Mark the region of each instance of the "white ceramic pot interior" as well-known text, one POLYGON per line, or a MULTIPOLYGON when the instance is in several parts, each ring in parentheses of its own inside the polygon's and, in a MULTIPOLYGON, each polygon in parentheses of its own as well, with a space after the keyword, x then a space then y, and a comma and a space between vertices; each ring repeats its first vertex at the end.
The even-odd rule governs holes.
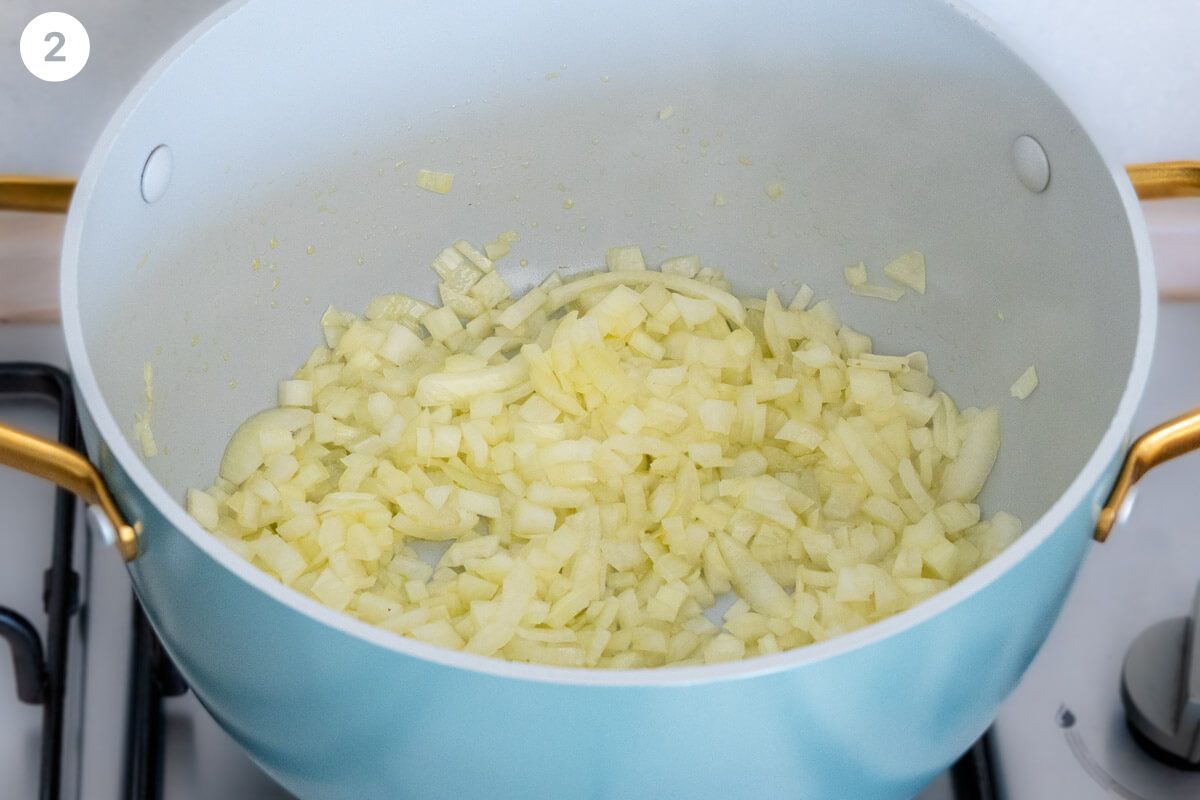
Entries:
POLYGON ((102 398, 126 438, 144 407, 143 364, 154 365, 153 430, 160 452, 145 465, 173 497, 211 482, 227 437, 246 416, 274 402, 276 387, 322 341, 318 320, 327 305, 360 312, 375 294, 402 291, 432 300, 436 277, 427 265, 440 248, 461 237, 480 244, 509 229, 521 236, 499 269, 520 290, 557 268, 569 273, 599 265, 608 246, 637 242, 649 260, 694 252, 725 271, 739 293, 790 292, 807 281, 885 354, 927 350, 934 376, 963 405, 999 405, 1005 443, 983 503, 988 511, 1008 509, 1030 524, 1049 508, 1085 464, 1112 420, 1133 362, 1140 298, 1134 238, 1111 174, 1075 120, 1024 63, 958 9, 927 0, 861 6, 833 2, 728 4, 611 2, 494 4, 357 2, 353 13, 342 4, 261 0, 233 10, 155 74, 91 168, 78 235, 78 320, 102 398), (886 260, 914 247, 927 257, 929 291, 894 303, 848 295, 841 268, 863 259, 878 283, 886 260), (1051 178, 1042 194, 1025 189, 1013 168, 1013 142, 1021 135, 1034 136, 1047 153, 1051 178), (414 187, 419 167, 454 172, 454 189, 444 197, 414 187), (170 148, 170 169, 152 168, 149 204, 139 186, 146 157, 161 144, 170 148), (1042 384, 1024 403, 1009 398, 1009 384, 1034 363, 1042 384), (763 188, 781 182, 784 195, 772 202, 763 188))

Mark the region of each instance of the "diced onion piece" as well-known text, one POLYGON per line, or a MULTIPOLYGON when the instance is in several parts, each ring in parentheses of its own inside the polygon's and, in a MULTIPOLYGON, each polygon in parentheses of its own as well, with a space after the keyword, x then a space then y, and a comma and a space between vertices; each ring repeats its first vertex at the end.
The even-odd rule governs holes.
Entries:
POLYGON ((460 489, 458 493, 458 500, 460 508, 483 517, 494 519, 499 517, 502 512, 499 499, 493 496, 474 491, 460 489))
POLYGON ((333 306, 329 306, 322 316, 321 323, 326 343, 330 347, 336 347, 349 324, 354 320, 354 316, 337 310, 333 306))
POLYGON ((416 185, 420 188, 439 194, 448 194, 452 187, 454 177, 452 173, 434 171, 426 169, 420 169, 417 174, 416 185))
POLYGON ((494 262, 503 258, 509 254, 510 250, 510 245, 507 241, 495 240, 485 244, 485 252, 488 258, 494 262))
POLYGON ((844 268, 844 276, 847 284, 852 287, 866 284, 868 279, 867 270, 865 263, 861 262, 852 266, 848 266, 844 268))
POLYGON ((152 429, 154 410, 153 364, 149 361, 145 361, 143 365, 143 381, 145 405, 144 412, 135 414, 134 433, 144 458, 149 458, 156 456, 158 452, 152 429))
POLYGON ((523 358, 516 357, 503 364, 471 372, 451 373, 432 373, 421 378, 416 387, 415 400, 422 406, 465 404, 478 395, 502 393, 520 384, 528 375, 528 366, 523 358))
MULTIPOLYGON (((481 274, 481 270, 472 263, 465 253, 456 246, 451 246, 443 249, 433 261, 431 267, 444 282, 450 282, 455 291, 462 291, 469 287, 481 274)), ((490 270, 491 265, 487 262, 490 270)))
MULTIPOLYGON (((865 367, 870 369, 894 373, 904 372, 910 369, 908 356, 889 356, 876 354, 868 352, 863 352, 846 360, 849 367, 865 367)), ((865 347, 870 348, 869 338, 865 347)), ((843 327, 839 333, 849 330, 843 327)))
POLYGON ((926 269, 924 255, 917 251, 909 251, 897 257, 888 263, 883 269, 884 275, 902 286, 912 289, 920 294, 924 294, 926 287, 926 269))
POLYGON ((469 242, 465 240, 458 240, 453 245, 454 249, 464 256, 477 268, 484 273, 490 272, 494 269, 492 259, 481 252, 469 242))
POLYGON ((643 271, 647 268, 640 249, 637 245, 610 248, 606 253, 605 257, 607 269, 612 272, 625 271, 643 271))
POLYGON ((158 450, 151 427, 150 418, 148 414, 135 414, 134 433, 143 456, 149 458, 157 456, 158 450))
POLYGON ((379 351, 379 355, 398 366, 412 360, 425 351, 425 344, 420 337, 410 329, 400 324, 396 324, 390 328, 383 345, 379 351))
POLYGON ((707 643, 704 648, 704 663, 709 664, 738 660, 745 656, 746 647, 743 641, 728 633, 721 633, 707 643))
POLYGON ((1020 535, 1022 528, 1020 520, 1010 514, 1003 512, 998 512, 990 521, 975 527, 967 537, 980 549, 982 558, 986 560, 992 558, 1014 541, 1020 535))
POLYGON ((684 295, 677 294, 672 296, 672 301, 679 310, 682 319, 690 327, 699 326, 715 316, 717 312, 716 305, 711 300, 690 298, 684 295))
POLYGON ((488 272, 470 288, 469 293, 481 302, 485 308, 492 308, 511 296, 511 291, 508 285, 497 271, 488 272))
POLYGON ((1038 384, 1038 378, 1035 367, 1031 365, 1022 374, 1012 385, 1010 389, 1011 396, 1017 399, 1024 400, 1034 391, 1038 384))
POLYGON ((291 433, 311 423, 313 415, 312 410, 295 408, 284 409, 279 408, 262 411, 246 420, 235 432, 226 448, 221 461, 219 473, 222 478, 236 485, 245 481, 263 464, 265 456, 262 449, 260 436, 264 431, 279 430, 291 433))
POLYGON ((496 239, 485 248, 488 252, 488 257, 493 261, 497 260, 508 254, 512 242, 517 241, 519 237, 516 231, 510 230, 497 235, 496 239), (494 247, 498 254, 494 256, 490 250, 494 247))
POLYGON ((737 415, 737 410, 733 403, 727 401, 715 399, 701 401, 699 409, 699 418, 704 429, 709 432, 724 435, 729 434, 737 415))
POLYGON ((793 419, 788 421, 775 433, 775 438, 801 445, 808 449, 815 449, 824 439, 823 434, 816 428, 799 420, 793 419))
POLYGON ((664 260, 660 265, 660 271, 665 274, 670 274, 679 275, 688 278, 695 278, 701 269, 701 263, 699 257, 694 255, 675 257, 664 260))
POLYGON ((856 295, 886 300, 892 302, 898 301, 904 294, 904 290, 899 288, 889 287, 865 283, 850 286, 851 293, 856 295))
POLYGON ((463 330, 463 326, 457 316, 451 308, 444 306, 429 312, 420 319, 433 338, 439 341, 446 341, 450 336, 463 330))
POLYGON ((312 405, 313 399, 313 390, 311 380, 286 380, 279 383, 278 400, 280 406, 308 407, 312 405))
POLYGON ((804 310, 812 300, 814 295, 814 290, 807 284, 802 284, 795 294, 788 306, 788 310, 793 311, 797 311, 804 310))
POLYGON ((547 301, 547 292, 540 287, 535 287, 503 311, 497 318, 497 323, 504 328, 514 329, 524 322, 547 301))
POLYGON ((524 536, 530 536, 547 535, 553 532, 556 524, 555 514, 553 510, 526 500, 519 500, 513 511, 512 522, 513 531, 524 536))
POLYGON ((307 570, 308 566, 304 557, 296 548, 276 535, 269 533, 263 534, 256 542, 256 552, 267 568, 285 583, 290 583, 307 570))
POLYGON ((717 534, 717 540, 721 554, 730 570, 734 584, 753 609, 769 616, 786 618, 791 616, 793 608, 791 599, 786 592, 753 557, 747 548, 726 534, 717 534))
POLYGON ((843 419, 838 422, 834 431, 862 476, 875 493, 889 500, 895 500, 896 496, 890 481, 890 476, 884 467, 874 456, 852 424, 843 419))
POLYGON ((206 492, 190 488, 187 493, 187 512, 205 528, 210 531, 215 531, 219 523, 219 506, 217 500, 206 492))
POLYGON ((942 501, 955 500, 966 502, 973 500, 980 492, 995 462, 1000 446, 1000 429, 999 414, 996 409, 985 409, 976 415, 970 426, 956 458, 947 465, 943 473, 939 496, 942 501))

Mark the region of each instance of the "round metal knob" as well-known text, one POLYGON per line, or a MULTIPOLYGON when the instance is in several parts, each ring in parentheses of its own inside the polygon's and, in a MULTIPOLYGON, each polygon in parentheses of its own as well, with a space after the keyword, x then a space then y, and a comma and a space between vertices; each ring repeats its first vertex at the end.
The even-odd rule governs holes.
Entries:
POLYGON ((1127 653, 1122 675, 1122 693, 1129 729, 1142 748, 1163 762, 1182 769, 1200 770, 1200 592, 1197 593, 1191 617, 1170 619, 1151 626, 1140 634, 1127 653))

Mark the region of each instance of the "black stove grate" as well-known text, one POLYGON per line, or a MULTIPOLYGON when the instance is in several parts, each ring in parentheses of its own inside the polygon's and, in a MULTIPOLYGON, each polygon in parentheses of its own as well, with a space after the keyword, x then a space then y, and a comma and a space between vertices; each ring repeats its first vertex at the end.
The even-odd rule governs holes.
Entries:
MULTIPOLYGON (((52 555, 51 563, 44 576, 43 604, 47 617, 45 647, 32 623, 12 609, 0 608, 0 633, 9 643, 14 662, 18 695, 21 701, 43 706, 43 733, 40 748, 39 800, 58 800, 61 794, 69 619, 78 611, 79 578, 73 567, 74 534, 76 506, 74 495, 60 488, 55 492, 52 555)), ((34 399, 48 401, 58 406, 58 438, 61 443, 82 451, 82 443, 70 377, 63 371, 50 365, 27 363, 2 363, 0 367, 0 399, 34 399)))
MULTIPOLYGON (((24 616, 0 605, 0 637, 9 643, 14 662, 18 697, 25 702, 44 706, 39 800, 61 800, 68 629, 71 617, 79 610, 79 578, 73 567, 75 496, 60 489, 55 496, 52 562, 45 574, 43 600, 47 616, 47 635, 44 647, 35 627, 24 616)), ((133 634, 126 730, 123 793, 126 800, 161 800, 163 793, 165 738, 164 700, 186 692, 187 687, 158 640, 135 597, 132 618, 133 634)), ((29 363, 0 363, 0 398, 38 398, 57 404, 59 412, 59 441, 82 452, 83 446, 69 375, 54 366, 29 363)), ((997 800, 989 733, 984 735, 953 765, 950 776, 956 800, 997 800)))
POLYGON ((998 794, 993 767, 994 763, 990 728, 974 744, 951 768, 950 774, 954 797, 960 800, 998 800, 998 794))
POLYGON ((124 776, 124 797, 128 800, 159 800, 163 795, 166 729, 163 701, 167 698, 182 695, 187 691, 187 686, 157 638, 140 605, 134 598, 132 620, 133 632, 131 669, 124 776))

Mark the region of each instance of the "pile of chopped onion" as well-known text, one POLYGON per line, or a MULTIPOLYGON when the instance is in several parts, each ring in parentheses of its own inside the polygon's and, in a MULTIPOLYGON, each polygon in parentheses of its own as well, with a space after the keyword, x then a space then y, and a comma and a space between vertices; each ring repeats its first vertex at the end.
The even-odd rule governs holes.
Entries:
POLYGON ((514 660, 566 666, 623 668, 709 663, 778 652, 847 632, 911 606, 950 585, 999 552, 1020 533, 1020 522, 1006 513, 984 522, 974 501, 989 474, 1000 443, 997 411, 959 408, 930 379, 924 354, 874 355, 870 338, 843 325, 827 301, 814 304, 807 286, 785 307, 774 291, 764 299, 738 299, 720 273, 689 255, 648 270, 636 246, 610 249, 605 271, 564 281, 557 273, 516 300, 489 257, 462 241, 437 256, 441 308, 396 293, 373 299, 362 317, 329 308, 322 321, 326 341, 279 391, 279 406, 250 418, 233 435, 212 489, 188 492, 188 511, 221 541, 289 586, 335 609, 426 643, 514 660))

